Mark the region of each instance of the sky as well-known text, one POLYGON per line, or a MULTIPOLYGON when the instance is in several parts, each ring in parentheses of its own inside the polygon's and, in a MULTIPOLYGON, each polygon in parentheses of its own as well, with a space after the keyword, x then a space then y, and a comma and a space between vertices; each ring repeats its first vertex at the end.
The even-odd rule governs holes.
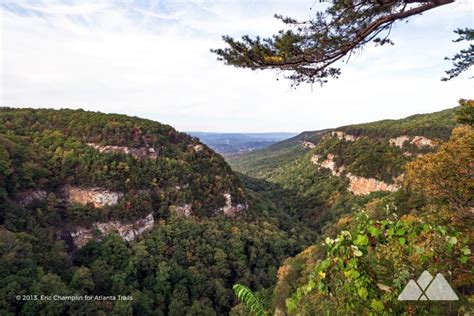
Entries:
POLYGON ((301 132, 389 118, 395 119, 414 114, 432 112, 456 106, 459 98, 474 98, 472 71, 448 82, 441 82, 440 78, 451 65, 444 57, 451 56, 467 44, 451 43, 456 38, 453 29, 474 25, 474 1, 464 0, 426 12, 394 27, 391 38, 396 44, 379 47, 369 46, 342 66, 342 76, 321 87, 302 85, 295 89, 277 73, 270 71, 254 71, 226 66, 210 52, 210 48, 225 47, 220 37, 225 34, 237 37, 247 34, 269 36, 285 27, 272 16, 276 13, 306 20, 325 5, 313 0, 175 1, 128 0, 116 1, 54 1, 2 0, 0 4, 0 60, 0 105, 14 107, 78 108, 109 113, 120 113, 147 118, 171 125, 181 131, 246 132, 301 132))

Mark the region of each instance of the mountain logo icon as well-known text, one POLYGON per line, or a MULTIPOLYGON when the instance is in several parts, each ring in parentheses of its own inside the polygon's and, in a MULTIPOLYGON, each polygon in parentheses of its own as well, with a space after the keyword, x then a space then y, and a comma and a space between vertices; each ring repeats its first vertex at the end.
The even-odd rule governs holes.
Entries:
POLYGON ((454 301, 459 300, 459 298, 441 273, 438 273, 434 278, 426 269, 420 276, 417 281, 410 280, 398 297, 398 301, 428 301, 426 300, 435 301, 454 301))

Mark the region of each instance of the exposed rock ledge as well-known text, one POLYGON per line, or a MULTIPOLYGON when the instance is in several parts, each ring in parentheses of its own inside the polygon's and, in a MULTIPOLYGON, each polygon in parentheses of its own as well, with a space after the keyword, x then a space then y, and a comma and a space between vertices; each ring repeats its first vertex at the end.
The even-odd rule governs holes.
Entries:
POLYGON ((91 228, 77 227, 71 234, 75 247, 80 248, 87 244, 88 242, 97 238, 96 233, 99 230, 101 234, 106 235, 116 231, 125 241, 132 241, 154 226, 154 219, 151 213, 144 218, 138 220, 132 223, 123 223, 118 221, 102 222, 93 223, 91 228))
POLYGON ((94 206, 98 208, 117 204, 118 200, 123 196, 123 193, 111 191, 99 188, 91 188, 87 189, 76 187, 67 186, 63 189, 64 193, 65 200, 70 203, 76 203, 85 205, 89 203, 93 204, 94 206))
POLYGON ((336 137, 340 140, 345 139, 343 140, 350 141, 355 141, 360 137, 358 137, 354 135, 347 134, 341 131, 333 131, 332 133, 331 131, 331 136, 336 137))
POLYGON ((313 143, 308 141, 303 141, 302 145, 305 149, 306 148, 312 149, 316 147, 317 146, 313 143))
MULTIPOLYGON (((212 212, 217 215, 222 214, 227 217, 234 217, 241 212, 246 210, 249 207, 245 204, 240 204, 232 205, 232 198, 230 193, 223 194, 225 201, 225 205, 222 207, 212 212)), ((187 203, 183 205, 176 206, 172 209, 177 215, 182 216, 188 217, 193 215, 192 208, 192 203, 187 203)))
POLYGON ((142 159, 147 158, 155 160, 157 159, 157 154, 154 148, 148 147, 133 148, 129 147, 121 146, 101 145, 94 143, 87 143, 87 145, 97 150, 102 153, 121 153, 130 155, 137 159, 142 159))
POLYGON ((418 147, 425 146, 434 147, 436 146, 436 142, 430 139, 423 136, 415 136, 411 141, 410 143, 415 145, 418 147))
MULTIPOLYGON (((410 143, 413 144, 418 147, 424 146, 435 147, 437 144, 437 142, 426 137, 422 136, 414 136, 410 143)), ((395 138, 389 139, 390 146, 391 145, 393 145, 398 147, 401 148, 403 147, 404 143, 410 140, 410 137, 407 135, 402 135, 400 136, 395 138)))
POLYGON ((407 135, 402 135, 400 136, 395 138, 389 139, 389 144, 397 147, 402 148, 405 142, 408 141, 410 137, 407 135))
POLYGON ((227 193, 223 195, 226 200, 226 202, 224 206, 219 209, 219 211, 223 213, 225 216, 230 217, 234 217, 239 213, 247 209, 247 205, 241 204, 237 204, 233 207, 232 202, 231 194, 227 193))
POLYGON ((42 200, 46 199, 48 193, 46 191, 42 190, 38 190, 30 189, 32 190, 27 190, 20 193, 19 193, 17 197, 20 205, 24 207, 30 205, 33 201, 38 200, 42 200))
MULTIPOLYGON (((120 192, 116 192, 100 188, 81 188, 73 186, 65 186, 59 192, 61 200, 67 203, 76 203, 84 205, 90 203, 98 208, 117 204, 119 199, 124 195, 120 192)), ((48 192, 44 190, 32 190, 34 189, 21 192, 17 196, 20 205, 26 207, 36 200, 43 200, 47 198, 48 192)))
POLYGON ((350 184, 348 190, 356 195, 366 195, 373 192, 380 191, 388 191, 392 192, 396 191, 401 187, 397 184, 388 184, 382 181, 377 180, 372 178, 366 178, 357 176, 347 173, 346 176, 350 181, 350 184))
MULTIPOLYGON (((350 182, 348 190, 356 195, 366 195, 373 192, 380 191, 390 191, 392 192, 397 190, 401 187, 399 184, 403 178, 403 174, 396 178, 394 178, 395 184, 388 184, 382 181, 376 179, 370 178, 366 178, 358 176, 353 175, 350 173, 346 173, 345 175, 349 180, 350 182)), ((325 160, 319 163, 321 156, 317 155, 313 155, 311 159, 312 163, 318 166, 318 169, 322 168, 326 168, 330 170, 333 176, 341 176, 346 167, 342 166, 338 169, 334 161, 335 156, 332 154, 328 154, 325 160)))
POLYGON ((345 170, 344 165, 339 168, 337 168, 336 164, 334 161, 335 156, 334 155, 329 153, 326 158, 325 160, 320 163, 319 160, 322 157, 318 155, 313 155, 311 159, 312 163, 318 166, 318 169, 322 167, 322 168, 326 168, 330 170, 333 176, 340 176, 343 171, 345 170))
POLYGON ((188 203, 181 206, 176 206, 175 209, 176 214, 182 216, 188 217, 191 216, 192 212, 192 204, 190 203, 188 203))

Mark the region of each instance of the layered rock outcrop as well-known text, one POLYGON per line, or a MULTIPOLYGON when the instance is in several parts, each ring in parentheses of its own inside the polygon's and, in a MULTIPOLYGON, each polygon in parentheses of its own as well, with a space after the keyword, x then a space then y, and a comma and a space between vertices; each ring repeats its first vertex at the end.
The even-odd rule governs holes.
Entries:
POLYGON ((352 141, 356 141, 359 137, 358 137, 354 135, 347 134, 341 131, 333 131, 332 133, 331 131, 331 136, 336 137, 340 140, 352 141))
POLYGON ((39 200, 43 200, 47 198, 48 192, 47 192, 43 190, 35 190, 31 189, 33 190, 22 191, 24 192, 19 193, 17 197, 20 205, 24 207, 28 206, 29 205, 34 201, 39 200))
POLYGON ((121 153, 125 154, 130 155, 136 159, 143 159, 147 158, 155 160, 157 159, 157 153, 155 149, 151 147, 146 147, 134 148, 123 146, 101 145, 93 143, 87 143, 87 145, 93 148, 102 153, 121 153))
POLYGON ((92 240, 99 238, 98 233, 105 235, 116 232, 125 240, 130 242, 136 239, 146 231, 154 227, 154 219, 151 213, 145 217, 134 222, 130 223, 123 223, 119 221, 101 222, 92 223, 91 227, 77 227, 70 233, 75 247, 80 248, 84 246, 92 240))
POLYGON ((84 205, 91 203, 98 208, 117 204, 119 199, 123 196, 123 193, 119 192, 112 191, 99 188, 91 188, 87 189, 83 188, 68 186, 63 189, 64 195, 65 200, 70 203, 76 203, 84 205))
MULTIPOLYGON (((389 184, 384 182, 373 178, 367 178, 353 175, 349 172, 344 174, 349 180, 349 185, 348 190, 356 195, 366 195, 378 191, 390 191, 392 192, 397 190, 400 188, 400 184, 403 178, 403 174, 396 178, 394 178, 394 184, 389 184)), ((335 156, 330 153, 326 155, 326 159, 319 163, 321 156, 319 155, 314 155, 310 158, 312 163, 318 166, 318 170, 321 168, 325 168, 330 170, 333 176, 342 176, 345 170, 344 166, 337 167, 337 166, 334 160, 335 156)))
POLYGON ((175 209, 176 214, 182 216, 188 217, 192 215, 192 204, 190 203, 188 203, 180 206, 176 206, 175 209))
MULTIPOLYGON (((227 217, 234 217, 241 212, 246 210, 249 207, 245 204, 238 204, 232 205, 232 196, 228 193, 223 194, 225 201, 225 205, 211 213, 218 215, 222 214, 227 217)), ((176 215, 188 217, 193 215, 193 207, 192 203, 185 203, 187 204, 172 207, 171 210, 175 212, 176 215)))
POLYGON ((401 187, 397 184, 388 184, 382 181, 377 180, 372 178, 366 178, 358 176, 353 175, 347 172, 346 176, 350 182, 348 190, 356 195, 366 195, 378 191, 388 191, 392 192, 396 191, 401 187))
POLYGON ((198 145, 194 145, 193 148, 193 149, 195 152, 199 152, 203 150, 204 149, 203 145, 199 144, 198 145))
POLYGON ((407 135, 402 135, 400 136, 395 138, 389 139, 389 144, 397 147, 402 148, 405 142, 409 141, 410 137, 407 135))
POLYGON ((303 141, 302 146, 305 148, 312 149, 316 147, 317 146, 313 143, 308 141, 303 141))
POLYGON ((319 170, 320 167, 325 168, 330 169, 333 176, 340 176, 344 170, 344 165, 339 168, 337 167, 335 162, 334 160, 335 156, 333 154, 329 153, 328 155, 327 153, 326 159, 321 162, 319 162, 321 156, 317 155, 313 155, 311 159, 312 163, 317 165, 319 170))
POLYGON ((415 136, 410 140, 411 137, 407 135, 402 135, 395 138, 393 138, 389 139, 390 146, 391 145, 396 146, 400 148, 403 148, 404 143, 409 141, 409 143, 419 147, 425 146, 434 147, 437 145, 437 142, 426 137, 422 136, 415 136))
POLYGON ((434 147, 436 146, 436 142, 430 139, 423 136, 415 136, 411 141, 410 143, 415 145, 418 147, 425 146, 434 147))
POLYGON ((234 217, 239 213, 247 209, 247 205, 243 204, 240 204, 232 205, 232 199, 231 194, 227 193, 223 195, 226 201, 224 206, 219 209, 219 212, 222 212, 225 216, 230 217, 234 217))

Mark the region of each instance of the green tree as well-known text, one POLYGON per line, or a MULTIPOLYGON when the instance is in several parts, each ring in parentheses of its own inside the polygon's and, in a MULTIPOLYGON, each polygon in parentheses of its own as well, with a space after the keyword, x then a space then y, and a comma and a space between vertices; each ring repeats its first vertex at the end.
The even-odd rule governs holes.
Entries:
MULTIPOLYGON (((447 71, 446 70, 447 77, 442 78, 443 81, 447 81, 458 76, 463 72, 465 72, 468 68, 474 64, 474 45, 470 44, 468 48, 462 50, 450 58, 446 57, 445 59, 453 61, 453 68, 447 71)), ((468 28, 463 29, 458 29, 453 31, 460 36, 452 42, 470 41, 469 42, 474 40, 474 29, 468 28)))
POLYGON ((88 293, 92 290, 94 289, 94 283, 90 269, 86 267, 80 267, 74 274, 72 279, 71 281, 71 285, 72 287, 81 291, 81 293, 88 293))
MULTIPOLYGON (((309 21, 300 21, 293 18, 276 15, 289 29, 280 31, 271 38, 252 38, 247 35, 243 36, 241 41, 236 40, 229 36, 224 36, 223 40, 229 46, 222 49, 216 49, 210 50, 218 55, 218 59, 229 65, 255 70, 260 69, 272 69, 284 72, 286 78, 292 80, 295 85, 302 83, 324 83, 331 78, 337 78, 340 74, 340 68, 336 66, 336 62, 343 60, 349 60, 352 54, 359 51, 367 44, 372 42, 378 45, 393 44, 389 37, 391 29, 395 22, 400 22, 438 7, 454 3, 454 0, 406 0, 358 1, 334 0, 324 12, 317 12, 309 21)), ((464 50, 452 58, 455 68, 449 71, 447 79, 451 79, 472 65, 472 45, 469 50, 464 50)), ((465 29, 456 31, 460 36, 460 40, 470 40, 472 36, 472 30, 465 29)))
POLYGON ((473 170, 474 152, 474 128, 467 125, 462 126, 454 129, 450 141, 442 145, 438 151, 424 156, 415 160, 407 165, 406 182, 411 189, 424 195, 428 199, 445 201, 457 209, 465 212, 473 206, 474 188, 474 174, 473 170))
POLYGON ((474 126, 474 100, 460 100, 460 107, 457 111, 456 114, 456 118, 459 123, 474 126))

